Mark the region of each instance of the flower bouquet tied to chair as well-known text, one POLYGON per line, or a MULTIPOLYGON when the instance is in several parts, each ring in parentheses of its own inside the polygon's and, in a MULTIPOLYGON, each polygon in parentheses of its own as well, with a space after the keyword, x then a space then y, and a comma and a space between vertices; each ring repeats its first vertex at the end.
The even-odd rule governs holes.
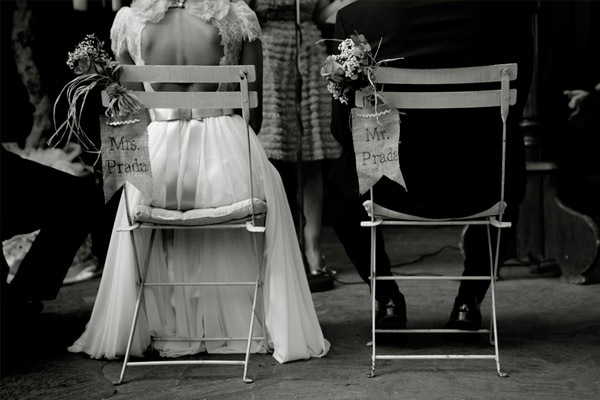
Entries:
POLYGON ((365 36, 361 34, 354 34, 349 38, 342 40, 338 46, 339 54, 329 55, 324 62, 321 69, 321 75, 329 81, 327 87, 328 91, 332 94, 333 98, 344 104, 348 104, 348 93, 353 92, 362 91, 365 97, 371 97, 373 101, 378 101, 375 99, 377 92, 373 77, 376 72, 378 67, 388 62, 398 60, 402 58, 388 59, 377 61, 377 49, 373 55, 371 46, 365 36))
POLYGON ((400 139, 400 119, 398 110, 388 105, 382 93, 383 88, 378 88, 375 79, 378 68, 388 62, 403 59, 396 58, 377 61, 377 49, 373 55, 371 46, 364 35, 357 33, 341 41, 338 46, 339 54, 329 55, 324 62, 321 69, 321 75, 328 80, 327 88, 335 100, 351 108, 351 126, 359 188, 361 195, 374 186, 384 175, 399 184, 406 190, 406 185, 400 169, 398 150, 400 139), (356 101, 356 107, 348 104, 350 94, 355 94, 356 98, 361 97, 363 102, 356 101))
POLYGON ((112 59, 104 49, 104 43, 93 34, 88 34, 77 46, 74 51, 68 53, 67 65, 78 76, 65 85, 55 102, 54 109, 54 123, 56 130, 48 142, 56 144, 76 140, 82 147, 84 151, 99 153, 94 143, 86 134, 82 127, 81 120, 84 108, 90 94, 96 89, 102 90, 108 98, 108 104, 105 114, 113 125, 134 122, 129 120, 131 116, 139 113, 143 108, 139 100, 131 91, 119 83, 119 76, 121 72, 121 65, 112 59), (67 103, 67 117, 59 126, 56 121, 57 107, 64 96, 67 103))
POLYGON ((54 105, 54 123, 57 129, 49 142, 55 146, 77 142, 84 152, 96 154, 95 164, 102 160, 103 187, 106 202, 127 181, 140 190, 146 198, 150 198, 152 191, 152 176, 149 157, 147 128, 149 119, 144 106, 134 92, 120 84, 119 79, 123 71, 122 66, 111 58, 104 49, 104 43, 93 34, 89 34, 77 46, 73 52, 69 52, 67 65, 78 76, 64 86, 54 105), (84 114, 84 109, 88 101, 94 97, 102 99, 105 110, 97 115, 84 114), (82 122, 85 118, 91 121, 99 121, 99 142, 85 132, 82 122), (59 125, 55 122, 59 103, 65 98, 67 104, 66 119, 59 125))

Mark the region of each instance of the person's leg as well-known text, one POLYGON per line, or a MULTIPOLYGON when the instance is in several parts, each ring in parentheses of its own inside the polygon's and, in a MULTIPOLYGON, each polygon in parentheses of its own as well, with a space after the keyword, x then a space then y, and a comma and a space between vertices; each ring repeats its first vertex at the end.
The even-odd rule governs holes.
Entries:
MULTIPOLYGON (((520 204, 524 198, 527 179, 524 141, 518 126, 518 118, 513 116, 520 114, 511 112, 513 122, 509 121, 506 149, 506 175, 504 199, 507 205, 502 221, 511 222, 511 227, 500 230, 500 243, 498 269, 508 257, 509 246, 516 236, 520 204)), ((449 321, 451 327, 470 329, 479 329, 481 317, 479 306, 485 297, 490 284, 490 280, 484 281, 461 281, 449 321), (460 321, 457 326, 456 321, 460 321)), ((488 247, 487 230, 486 226, 469 226, 464 235, 463 241, 464 261, 463 276, 485 276, 490 274, 490 253, 488 247)), ((498 228, 490 227, 492 250, 492 255, 495 256, 498 228)))
POLYGON ((307 262, 311 273, 317 273, 321 271, 322 267, 322 256, 320 242, 322 223, 323 197, 323 179, 320 161, 304 162, 305 181, 303 195, 305 223, 303 231, 304 234, 305 246, 304 250, 307 262))
POLYGON ((45 194, 41 196, 36 186, 37 177, 35 175, 39 164, 28 161, 0 146, 1 150, 1 181, 1 200, 0 204, 1 220, 0 228, 2 241, 7 240, 16 235, 29 233, 39 229, 40 214, 40 208, 35 206, 43 202, 45 194))
POLYGON ((10 271, 10 268, 4 256, 4 254, 2 254, 1 263, 1 278, 2 290, 4 290, 4 288, 7 283, 8 276, 10 271))
MULTIPOLYGON (((345 250, 350 260, 365 283, 370 284, 371 238, 371 228, 360 227, 360 221, 369 219, 360 198, 340 202, 338 198, 328 202, 332 207, 328 214, 332 225, 337 236, 345 250)), ((378 328, 389 329, 400 329, 405 328, 407 320, 406 314, 406 302, 395 281, 391 280, 376 281, 375 297, 377 302, 376 307, 376 324, 378 328)), ((377 262, 376 269, 377 276, 392 276, 391 263, 386 252, 381 228, 376 228, 376 258, 377 262)))
MULTIPOLYGON (((359 226, 361 221, 368 220, 368 216, 363 206, 360 198, 344 200, 339 198, 333 190, 326 190, 329 202, 328 216, 335 233, 359 275, 365 283, 370 284, 370 264, 371 250, 370 243, 371 229, 359 226)), ((379 227, 376 231, 376 245, 377 276, 392 276, 391 264, 385 249, 382 231, 379 227)), ((377 301, 384 302, 400 295, 396 281, 377 281, 376 296, 377 301)))
MULTIPOLYGON (((448 322, 448 328, 475 330, 479 329, 481 325, 481 318, 480 306, 490 285, 490 280, 462 280, 448 322)), ((467 229, 463 237, 464 265, 463 276, 486 276, 490 274, 490 256, 487 231, 487 227, 471 225, 467 229)), ((506 259, 509 245, 516 235, 518 216, 518 206, 513 209, 507 209, 504 220, 512 223, 511 228, 503 228, 500 232, 500 240, 498 270, 506 259)), ((492 256, 495 257, 495 253, 498 229, 490 227, 492 250, 492 256)))
MULTIPOLYGON (((490 269, 490 262, 488 246, 487 230, 485 226, 469 226, 465 233, 463 241, 464 258, 464 265, 463 276, 482 276, 489 275, 490 269)), ((499 268, 506 259, 509 245, 514 238, 516 234, 518 219, 518 208, 512 208, 508 207, 504 216, 504 221, 511 222, 513 226, 501 230, 499 256, 499 268)), ((479 304, 482 302, 490 285, 490 281, 461 281, 457 298, 462 299, 466 299, 475 298, 479 304)), ((495 251, 498 229, 490 227, 492 250, 492 254, 495 255, 495 251)))
POLYGON ((6 233, 22 233, 40 229, 39 233, 19 267, 18 272, 10 283, 11 291, 24 300, 52 300, 56 297, 73 258, 90 231, 100 209, 102 201, 98 194, 93 176, 77 177, 28 160, 13 158, 11 170, 3 171, 3 203, 2 207, 3 227, 3 240, 6 233), (8 222, 9 228, 4 233, 4 226, 8 222), (11 177, 4 178, 9 172, 11 177))

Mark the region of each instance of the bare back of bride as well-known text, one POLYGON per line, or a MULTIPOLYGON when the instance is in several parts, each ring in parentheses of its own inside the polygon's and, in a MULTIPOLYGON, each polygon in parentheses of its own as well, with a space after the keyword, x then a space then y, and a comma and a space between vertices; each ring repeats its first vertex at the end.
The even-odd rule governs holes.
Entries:
MULTIPOLYGON (((84 352, 95 358, 113 359, 124 354, 135 304, 136 282, 133 245, 129 235, 116 232, 116 228, 127 224, 127 210, 141 203, 176 210, 226 206, 247 199, 250 191, 246 176, 248 157, 245 121, 237 114, 198 118, 166 118, 170 110, 150 110, 151 122, 148 128, 149 148, 153 179, 153 197, 147 200, 130 185, 128 200, 121 198, 100 286, 91 317, 84 334, 68 349, 73 352, 84 352)), ((124 7, 118 12, 111 30, 112 49, 119 62, 140 65, 227 65, 252 64, 256 66, 258 79, 253 90, 260 92, 262 74, 260 28, 256 16, 245 3, 220 0, 135 0, 130 7, 124 7)), ((323 336, 312 301, 290 211, 280 177, 267 158, 256 136, 251 134, 251 145, 254 179, 254 196, 266 200, 268 207, 264 253, 264 292, 266 341, 254 341, 253 352, 272 352, 278 362, 325 356, 330 344, 323 336)), ((210 353, 244 353, 246 344, 234 341, 202 342, 169 341, 153 343, 150 336, 173 337, 240 337, 246 335, 251 306, 251 294, 237 288, 218 287, 197 289, 148 289, 144 298, 146 312, 139 318, 131 354, 138 357, 153 348, 166 357, 176 357, 206 351, 210 353)), ((257 268, 252 239, 247 231, 231 230, 189 230, 158 233, 153 248, 148 279, 197 280, 226 280, 230 277, 254 279, 257 268), (167 267, 158 265, 167 258, 167 267)), ((208 85, 190 84, 176 89, 194 91, 228 91, 228 84, 208 85)), ((145 254, 149 233, 137 230, 135 238, 138 254, 145 254)), ((260 127, 260 106, 251 113, 251 126, 257 132, 260 127)), ((152 85, 144 84, 145 90, 169 90, 171 84, 152 85)), ((263 327, 255 323, 256 332, 262 332, 263 327)))

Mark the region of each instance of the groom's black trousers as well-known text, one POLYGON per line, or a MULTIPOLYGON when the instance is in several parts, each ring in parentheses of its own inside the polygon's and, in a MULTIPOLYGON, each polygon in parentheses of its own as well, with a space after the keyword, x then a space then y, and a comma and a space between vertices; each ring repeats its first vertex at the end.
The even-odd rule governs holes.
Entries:
MULTIPOLYGON (((39 231, 30 249, 22 261, 15 276, 10 284, 10 293, 23 300, 55 300, 67 272, 77 251, 89 233, 102 207, 102 195, 92 176, 78 177, 66 173, 23 158, 2 148, 1 157, 1 217, 0 224, 2 241, 6 240, 15 235, 39 231)), ((3 255, 2 260, 2 290, 7 289, 6 280, 8 273, 8 265, 3 255)))

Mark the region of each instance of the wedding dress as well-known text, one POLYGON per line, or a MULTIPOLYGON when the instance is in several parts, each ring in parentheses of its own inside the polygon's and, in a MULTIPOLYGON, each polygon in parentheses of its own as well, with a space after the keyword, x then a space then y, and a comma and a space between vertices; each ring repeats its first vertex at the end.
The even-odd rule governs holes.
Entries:
MULTIPOLYGON (((149 146, 154 188, 151 204, 158 207, 182 209, 216 207, 231 204, 249 197, 247 177, 247 144, 245 123, 239 115, 230 115, 199 119, 164 121, 154 121, 148 126, 149 146)), ((264 304, 267 341, 253 341, 252 352, 272 352, 278 362, 325 356, 329 349, 329 342, 323 337, 307 282, 292 218, 280 176, 267 158, 256 136, 251 134, 251 146, 254 174, 254 194, 268 203, 264 244, 264 304)), ((174 357, 206 351, 210 353, 244 353, 246 344, 240 341, 206 342, 151 342, 151 336, 172 337, 245 337, 249 326, 252 292, 229 287, 173 288, 146 288, 145 303, 137 325, 131 355, 142 356, 150 347, 158 350, 161 356, 174 357)), ((200 230, 158 231, 152 251, 148 281, 167 278, 174 281, 255 280, 257 268, 252 238, 247 231, 231 230, 200 230)), ((112 359, 124 355, 135 303, 136 281, 133 246, 129 234, 113 231, 102 278, 90 321, 81 337, 68 350, 72 352, 84 352, 95 358, 112 359)), ((255 15, 245 3, 213 0, 193 1, 187 0, 184 10, 218 27, 224 52, 221 65, 237 64, 243 40, 259 40, 260 28, 255 15)), ((138 0, 118 12, 111 30, 112 49, 116 55, 127 51, 138 65, 144 64, 141 54, 141 34, 146 24, 161 21, 172 1, 138 0)), ((145 201, 137 190, 128 185, 128 205, 123 195, 120 202, 114 228, 128 225, 126 206, 133 212, 135 205, 145 201)), ((146 254, 149 232, 137 230, 134 237, 138 256, 146 254)), ((263 328, 259 322, 255 327, 257 336, 262 336, 263 328)), ((218 90, 227 90, 226 85, 220 85, 218 90)))

